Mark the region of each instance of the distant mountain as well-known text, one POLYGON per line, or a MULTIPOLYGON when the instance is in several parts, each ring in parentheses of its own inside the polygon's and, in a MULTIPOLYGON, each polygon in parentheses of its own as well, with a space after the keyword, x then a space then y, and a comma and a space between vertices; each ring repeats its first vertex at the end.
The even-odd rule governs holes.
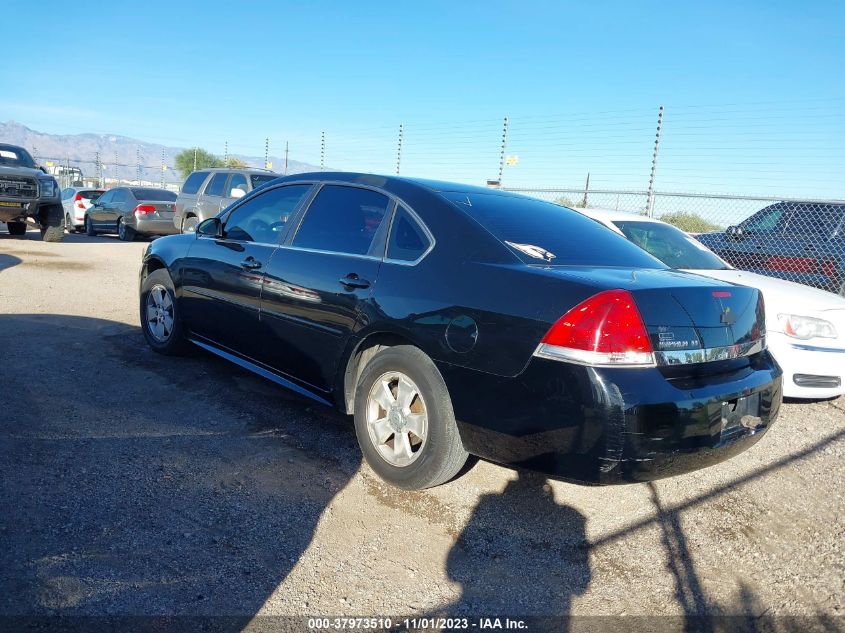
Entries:
MULTIPOLYGON (((0 124, 0 141, 24 147, 32 153, 40 164, 50 162, 79 167, 87 178, 96 175, 95 161, 97 152, 104 167, 104 176, 109 179, 133 180, 138 177, 138 161, 142 165, 141 180, 157 182, 161 179, 162 150, 164 150, 164 161, 168 168, 165 172, 165 181, 170 182, 181 182, 181 175, 173 169, 176 155, 185 149, 147 142, 125 136, 96 134, 54 135, 33 130, 12 120, 0 124)), ((319 167, 299 161, 288 159, 288 174, 312 171, 319 171, 319 167)), ((263 167, 264 157, 230 154, 253 167, 263 167)), ((284 168, 284 158, 270 156, 274 171, 281 173, 284 168)))

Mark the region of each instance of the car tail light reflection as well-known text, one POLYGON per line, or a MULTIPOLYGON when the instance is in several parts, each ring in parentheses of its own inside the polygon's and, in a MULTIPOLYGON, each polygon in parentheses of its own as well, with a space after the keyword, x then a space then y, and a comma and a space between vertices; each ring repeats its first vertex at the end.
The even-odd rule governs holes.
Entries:
POLYGON ((156 206, 142 204, 135 207, 134 214, 137 216, 141 215, 145 215, 153 213, 156 211, 156 206))
POLYGON ((653 349, 646 329, 633 297, 628 291, 617 289, 601 292, 589 298, 570 310, 553 325, 542 340, 535 354, 541 357, 589 365, 638 366, 654 366, 653 349))

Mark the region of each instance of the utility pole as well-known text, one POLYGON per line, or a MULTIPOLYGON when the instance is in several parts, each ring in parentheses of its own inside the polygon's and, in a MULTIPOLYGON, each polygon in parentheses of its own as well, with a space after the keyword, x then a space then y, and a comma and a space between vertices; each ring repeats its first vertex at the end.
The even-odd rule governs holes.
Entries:
POLYGON ((404 133, 403 126, 404 125, 400 124, 399 129, 398 146, 397 155, 396 170, 396 174, 400 175, 401 159, 403 144, 403 139, 404 133))
POLYGON ((162 147, 161 154, 161 188, 164 189, 165 181, 165 168, 166 170, 165 161, 165 151, 162 147))
POLYGON ((269 138, 265 138, 265 153, 264 168, 268 170, 269 158, 269 138))
POLYGON ((140 149, 136 146, 136 151, 137 173, 137 183, 139 187, 141 184, 141 170, 140 153, 140 149))
POLYGON ((102 172, 100 159, 100 155, 99 151, 95 151, 95 171, 97 179, 98 187, 103 187, 102 178, 102 172))
POLYGON ((286 141, 285 146, 285 158, 284 175, 287 175, 288 169, 289 146, 289 143, 290 142, 286 141))
POLYGON ((653 217, 654 197, 654 185, 657 159, 658 157, 660 140, 664 114, 664 107, 662 104, 659 108, 658 120, 650 176, 648 187, 647 202, 647 206, 646 210, 649 217, 653 217))
POLYGON ((504 116, 503 130, 499 169, 498 180, 500 189, 503 185, 503 174, 505 162, 505 157, 507 145, 508 128, 509 122, 507 116, 504 116))
POLYGON ((193 171, 197 171, 197 164, 198 148, 196 147, 194 148, 193 165, 193 171))
POLYGON ((581 205, 583 209, 588 207, 588 195, 590 179, 590 173, 588 172, 584 191, 584 195, 582 201, 581 205))
POLYGON ((322 172, 325 168, 325 133, 324 130, 321 134, 321 151, 320 166, 322 172))

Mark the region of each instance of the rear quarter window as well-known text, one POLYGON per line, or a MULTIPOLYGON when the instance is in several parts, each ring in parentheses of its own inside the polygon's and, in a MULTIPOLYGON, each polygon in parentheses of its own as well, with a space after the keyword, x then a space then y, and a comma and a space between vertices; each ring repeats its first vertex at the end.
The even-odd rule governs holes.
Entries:
POLYGON ((182 193, 187 194, 196 194, 202 184, 208 175, 208 172, 193 172, 186 180, 182 188, 182 193))
POLYGON ((665 269, 667 266, 609 228, 570 209, 551 203, 520 196, 511 196, 494 193, 480 193, 442 192, 442 196, 480 224, 525 263, 551 265, 665 269))

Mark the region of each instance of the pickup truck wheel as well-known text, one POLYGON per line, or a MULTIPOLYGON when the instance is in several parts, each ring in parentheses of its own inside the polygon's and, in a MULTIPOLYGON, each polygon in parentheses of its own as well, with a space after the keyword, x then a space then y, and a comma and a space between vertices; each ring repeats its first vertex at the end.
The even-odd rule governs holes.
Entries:
POLYGON ((175 297, 174 287, 167 270, 159 269, 149 274, 142 282, 140 296, 140 318, 143 334, 149 346, 158 353, 166 355, 177 355, 183 353, 187 347, 187 340, 175 297))
POLYGON ((55 226, 42 226, 41 229, 42 241, 47 242, 62 242, 64 238, 64 226, 60 225, 55 226))
POLYGON ((7 229, 10 235, 15 236, 24 236, 26 232, 26 222, 21 222, 11 221, 7 223, 7 229))
POLYGON ((192 233, 196 232, 196 228, 199 223, 198 218, 192 216, 187 218, 183 221, 182 228, 182 233, 192 233))
POLYGON ((464 449, 456 424, 449 394, 442 376, 430 358, 418 348, 406 344, 382 349, 373 356, 363 369, 356 388, 354 414, 356 434, 363 454, 370 467, 383 479, 400 488, 418 490, 442 484, 456 475, 467 461, 468 454, 464 449))
POLYGON ((84 223, 86 235, 91 236, 96 236, 97 234, 93 226, 93 224, 89 216, 86 215, 84 223))
POLYGON ((118 220, 118 236, 121 241, 133 241, 136 236, 136 232, 133 228, 126 226, 125 222, 122 218, 118 220))

